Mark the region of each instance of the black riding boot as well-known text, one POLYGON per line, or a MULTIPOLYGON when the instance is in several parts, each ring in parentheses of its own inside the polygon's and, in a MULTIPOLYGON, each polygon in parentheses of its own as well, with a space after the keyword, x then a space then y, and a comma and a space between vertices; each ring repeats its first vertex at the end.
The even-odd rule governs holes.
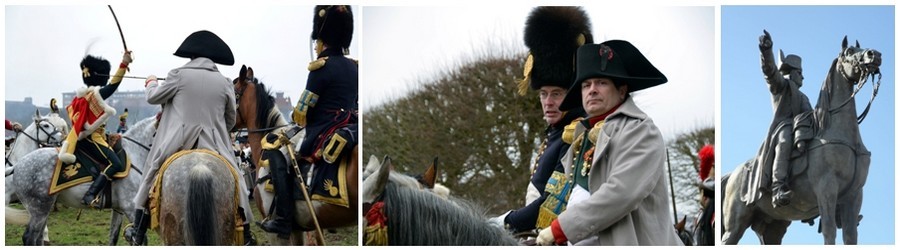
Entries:
POLYGON ((92 208, 102 209, 102 205, 98 202, 96 203, 92 202, 96 199, 96 195, 108 184, 110 180, 106 176, 100 175, 94 179, 94 181, 88 190, 83 197, 82 202, 83 204, 87 205, 92 208))
POLYGON ((143 209, 136 209, 134 217, 134 223, 133 227, 126 228, 124 236, 127 242, 133 245, 137 246, 146 244, 146 232, 150 225, 150 215, 145 213, 143 209))
POLYGON ((291 186, 288 178, 290 178, 286 162, 279 160, 284 158, 276 155, 269 159, 272 172, 270 173, 275 191, 275 196, 274 203, 275 207, 273 216, 259 225, 264 231, 272 233, 277 233, 279 238, 289 238, 293 223, 294 203, 291 186))

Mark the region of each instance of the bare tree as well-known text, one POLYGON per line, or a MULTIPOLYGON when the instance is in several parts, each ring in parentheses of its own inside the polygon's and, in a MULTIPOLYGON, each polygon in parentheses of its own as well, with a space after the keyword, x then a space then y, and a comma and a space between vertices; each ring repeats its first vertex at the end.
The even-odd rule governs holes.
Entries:
POLYGON ((434 157, 439 157, 440 181, 451 189, 454 195, 474 201, 497 213, 524 203, 524 194, 530 175, 529 170, 536 152, 538 141, 546 126, 536 97, 527 96, 523 97, 516 94, 517 77, 521 78, 524 55, 487 55, 441 73, 430 81, 421 81, 418 89, 406 96, 374 108, 364 113, 364 154, 380 157, 391 156, 399 171, 419 174, 434 157))

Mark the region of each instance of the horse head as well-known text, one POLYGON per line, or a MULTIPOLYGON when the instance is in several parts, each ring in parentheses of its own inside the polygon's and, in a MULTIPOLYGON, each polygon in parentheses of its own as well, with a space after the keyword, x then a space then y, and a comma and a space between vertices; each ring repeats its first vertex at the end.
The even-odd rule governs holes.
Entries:
POLYGON ((242 128, 248 128, 255 119, 255 115, 248 111, 255 110, 256 106, 255 102, 253 102, 246 96, 252 96, 255 92, 255 79, 253 69, 246 66, 247 65, 242 65, 239 75, 233 82, 236 101, 238 118, 234 127, 235 129, 242 128))
POLYGON ((23 134, 40 147, 51 146, 59 146, 66 135, 68 131, 68 125, 66 121, 60 117, 58 113, 51 113, 43 117, 37 109, 32 117, 33 123, 23 130, 23 134))
POLYGON ((846 80, 851 84, 863 82, 865 78, 871 75, 880 74, 880 66, 882 61, 881 54, 879 51, 873 49, 861 48, 858 41, 856 42, 855 46, 848 46, 848 41, 846 35, 842 42, 842 49, 838 59, 838 69, 846 80))

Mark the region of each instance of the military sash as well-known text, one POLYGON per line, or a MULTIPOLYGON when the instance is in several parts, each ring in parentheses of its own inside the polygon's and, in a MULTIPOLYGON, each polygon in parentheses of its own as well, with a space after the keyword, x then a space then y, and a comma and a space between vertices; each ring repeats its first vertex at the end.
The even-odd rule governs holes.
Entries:
POLYGON ((558 171, 554 171, 547 183, 545 187, 545 192, 547 196, 544 202, 541 204, 537 220, 535 224, 536 228, 545 228, 549 227, 553 220, 557 218, 559 214, 565 211, 570 193, 572 182, 568 181, 564 173, 558 171))

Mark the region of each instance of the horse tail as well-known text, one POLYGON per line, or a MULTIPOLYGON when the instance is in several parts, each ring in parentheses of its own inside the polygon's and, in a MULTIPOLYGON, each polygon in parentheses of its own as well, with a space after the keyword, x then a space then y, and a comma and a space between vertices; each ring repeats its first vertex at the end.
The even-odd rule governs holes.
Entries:
POLYGON ((18 209, 7 206, 5 212, 5 221, 7 224, 20 225, 27 225, 31 217, 29 213, 26 210, 18 209))
POLYGON ((191 169, 189 176, 189 184, 186 214, 185 227, 186 231, 189 235, 188 239, 194 241, 188 245, 216 245, 215 239, 217 230, 210 230, 210 226, 214 229, 219 227, 214 218, 218 218, 216 210, 214 206, 215 200, 213 186, 213 172, 205 165, 198 165, 191 169))

